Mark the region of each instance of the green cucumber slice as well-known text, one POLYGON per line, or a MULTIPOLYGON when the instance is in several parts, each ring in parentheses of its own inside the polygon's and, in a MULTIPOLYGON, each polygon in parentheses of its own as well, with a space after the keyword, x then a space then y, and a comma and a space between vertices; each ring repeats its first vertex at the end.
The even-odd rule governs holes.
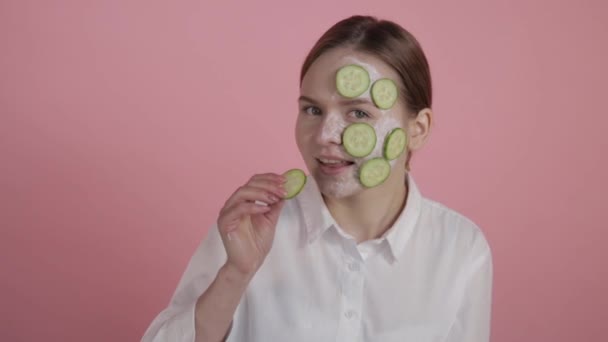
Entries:
POLYGON ((370 76, 366 69, 358 65, 352 64, 341 67, 336 74, 336 86, 339 93, 343 96, 349 98, 354 98, 364 93, 370 87, 370 76))
POLYGON ((286 177, 287 181, 284 185, 285 189, 288 192, 284 199, 289 199, 293 198, 299 194, 302 190, 307 181, 307 177, 305 173, 300 169, 292 169, 285 172, 282 176, 286 177))
POLYGON ((408 139, 406 134, 404 130, 400 128, 394 128, 389 134, 385 140, 384 148, 383 152, 384 156, 387 160, 393 160, 399 157, 404 150, 408 143, 408 139))
POLYGON ((360 181, 364 186, 369 188, 377 186, 383 183, 388 177, 390 175, 391 167, 389 163, 386 159, 382 158, 374 158, 366 162, 361 166, 359 175, 360 181))
POLYGON ((395 103, 398 97, 398 92, 397 87, 393 81, 387 78, 383 78, 378 80, 373 83, 371 90, 371 96, 374 103, 378 108, 383 109, 390 109, 395 103))
POLYGON ((342 142, 347 153, 356 158, 364 157, 370 154, 373 150, 376 144, 376 140, 377 140, 375 131, 373 127, 366 123, 353 123, 344 130, 342 138, 342 142))

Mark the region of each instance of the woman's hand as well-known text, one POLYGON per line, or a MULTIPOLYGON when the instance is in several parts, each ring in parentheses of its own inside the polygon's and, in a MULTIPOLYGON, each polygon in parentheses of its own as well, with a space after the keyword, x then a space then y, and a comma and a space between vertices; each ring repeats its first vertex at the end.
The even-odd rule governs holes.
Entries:
POLYGON ((218 226, 227 255, 226 267, 235 275, 247 281, 257 272, 271 248, 279 215, 284 203, 283 198, 287 195, 284 188, 285 178, 276 174, 268 173, 253 176, 247 183, 236 190, 221 209, 218 220, 218 226), (258 202, 266 203, 267 205, 262 204, 258 202))

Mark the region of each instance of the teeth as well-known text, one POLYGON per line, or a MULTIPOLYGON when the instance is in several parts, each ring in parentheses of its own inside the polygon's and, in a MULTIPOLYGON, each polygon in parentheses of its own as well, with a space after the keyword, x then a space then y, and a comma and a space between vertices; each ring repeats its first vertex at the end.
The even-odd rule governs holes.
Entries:
POLYGON ((319 159, 322 163, 327 164, 341 164, 346 163, 345 161, 333 160, 323 159, 319 159))

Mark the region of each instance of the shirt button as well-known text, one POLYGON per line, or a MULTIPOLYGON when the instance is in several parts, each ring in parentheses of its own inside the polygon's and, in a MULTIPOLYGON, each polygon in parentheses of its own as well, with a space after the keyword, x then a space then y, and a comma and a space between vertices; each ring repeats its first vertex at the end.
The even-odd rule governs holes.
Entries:
POLYGON ((355 272, 355 271, 359 271, 360 269, 360 267, 358 263, 352 263, 350 264, 349 265, 349 270, 355 272))
POLYGON ((356 317, 357 313, 353 310, 347 310, 349 311, 345 312, 345 316, 347 319, 351 319, 355 317, 356 317))

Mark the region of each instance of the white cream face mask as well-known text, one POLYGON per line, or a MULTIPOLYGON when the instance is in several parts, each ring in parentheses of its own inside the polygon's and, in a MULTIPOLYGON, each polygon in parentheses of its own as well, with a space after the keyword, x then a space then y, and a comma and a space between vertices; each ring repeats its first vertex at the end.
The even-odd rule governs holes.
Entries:
MULTIPOLYGON (((363 185, 362 180, 370 175, 377 176, 378 170, 371 170, 367 164, 366 169, 362 174, 362 167, 371 160, 375 163, 382 165, 381 169, 387 175, 378 185, 385 180, 398 163, 399 159, 386 160, 384 150, 387 137, 397 128, 401 128, 401 122, 392 115, 391 108, 382 109, 373 98, 379 92, 372 92, 373 86, 378 80, 385 79, 374 66, 353 57, 344 58, 344 66, 354 66, 362 68, 369 76, 369 80, 365 90, 358 95, 345 97, 338 79, 336 86, 337 91, 332 97, 332 101, 338 101, 345 98, 364 98, 376 104, 376 113, 380 113, 373 122, 368 122, 376 134, 376 141, 372 151, 364 157, 351 157, 355 164, 348 171, 338 175, 330 182, 323 184, 323 192, 330 196, 338 198, 352 195, 368 187, 363 185)), ((328 117, 322 128, 322 137, 334 140, 342 138, 345 129, 351 124, 341 115, 335 115, 328 117)), ((347 92, 357 87, 356 79, 353 87, 349 88, 350 83, 346 84, 347 92)), ((344 140, 341 145, 344 149, 344 140)), ((357 94, 354 92, 348 95, 357 94)))
POLYGON ((323 141, 340 141, 343 132, 349 124, 345 118, 341 115, 332 113, 327 116, 326 120, 323 124, 320 134, 323 141))
MULTIPOLYGON (((365 157, 359 158, 353 158, 354 164, 348 172, 338 175, 334 181, 326 184, 323 189, 327 194, 337 198, 349 196, 366 188, 361 181, 361 170, 364 164, 374 159, 384 158, 384 146, 386 138, 395 128, 400 127, 398 120, 391 117, 383 117, 374 123, 373 127, 376 133, 376 143, 372 152, 365 157)), ((387 161, 391 171, 398 165, 399 159, 395 159, 387 161)))

